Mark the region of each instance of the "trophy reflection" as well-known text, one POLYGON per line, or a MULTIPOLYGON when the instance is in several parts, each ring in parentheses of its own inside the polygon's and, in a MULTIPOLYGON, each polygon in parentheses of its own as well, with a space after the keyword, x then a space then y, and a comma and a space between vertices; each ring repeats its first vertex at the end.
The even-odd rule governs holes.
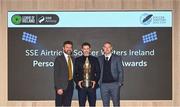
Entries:
POLYGON ((92 87, 91 76, 91 65, 88 58, 87 56, 84 64, 83 67, 83 78, 82 87, 85 88, 91 88, 92 87))

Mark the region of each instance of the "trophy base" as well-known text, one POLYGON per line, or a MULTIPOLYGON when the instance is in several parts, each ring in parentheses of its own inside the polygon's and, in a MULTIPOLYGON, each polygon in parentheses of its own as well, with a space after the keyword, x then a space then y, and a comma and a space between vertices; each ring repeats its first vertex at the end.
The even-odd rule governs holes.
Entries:
POLYGON ((93 85, 92 82, 88 81, 84 81, 83 83, 82 81, 82 87, 85 88, 92 88, 93 85))

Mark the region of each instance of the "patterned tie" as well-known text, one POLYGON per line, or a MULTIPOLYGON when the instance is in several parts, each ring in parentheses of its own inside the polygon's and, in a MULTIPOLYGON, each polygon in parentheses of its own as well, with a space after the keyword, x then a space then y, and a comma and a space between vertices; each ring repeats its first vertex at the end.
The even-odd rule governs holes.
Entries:
POLYGON ((72 62, 71 64, 72 60, 71 62, 71 58, 72 57, 68 56, 68 80, 72 80, 72 62))

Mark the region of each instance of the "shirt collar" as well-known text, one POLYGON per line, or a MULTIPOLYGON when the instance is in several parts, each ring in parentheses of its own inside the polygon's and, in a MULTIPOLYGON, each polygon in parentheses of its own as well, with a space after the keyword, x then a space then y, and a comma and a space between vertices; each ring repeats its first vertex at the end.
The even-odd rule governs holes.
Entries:
POLYGON ((64 52, 63 53, 66 58, 68 58, 69 55, 64 52))
POLYGON ((104 56, 107 57, 108 57, 108 60, 112 55, 112 53, 106 55, 105 53, 104 56))

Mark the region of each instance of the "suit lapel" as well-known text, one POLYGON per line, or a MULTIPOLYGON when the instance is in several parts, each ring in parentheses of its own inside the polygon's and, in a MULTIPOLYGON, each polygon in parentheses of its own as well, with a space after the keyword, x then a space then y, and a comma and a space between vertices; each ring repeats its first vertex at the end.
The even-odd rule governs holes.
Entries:
POLYGON ((104 60, 104 56, 103 54, 100 58, 100 65, 101 69, 100 67, 101 71, 100 82, 101 84, 103 74, 103 70, 104 60))
POLYGON ((104 59, 104 54, 101 58, 101 68, 103 72, 104 59))
POLYGON ((63 53, 62 57, 64 61, 64 63, 66 67, 64 68, 68 69, 68 67, 66 59, 63 53))
POLYGON ((112 73, 112 69, 114 64, 114 55, 112 53, 111 60, 111 71, 112 73))

